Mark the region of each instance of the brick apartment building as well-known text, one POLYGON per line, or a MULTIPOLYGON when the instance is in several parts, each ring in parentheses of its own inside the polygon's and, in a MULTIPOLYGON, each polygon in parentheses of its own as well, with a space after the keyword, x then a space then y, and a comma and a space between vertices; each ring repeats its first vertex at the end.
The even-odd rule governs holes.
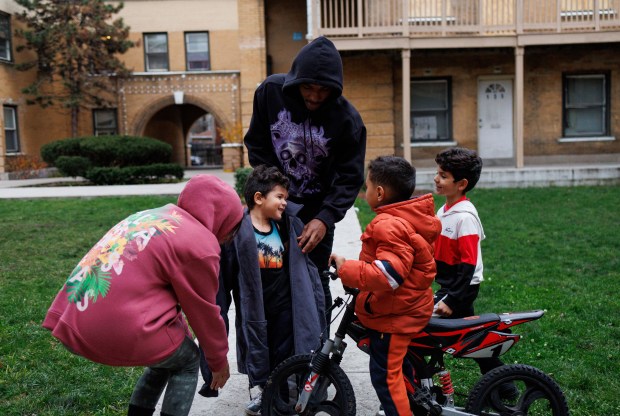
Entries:
MULTIPOLYGON (((526 166, 535 164, 620 162, 620 144, 615 136, 620 132, 620 0, 126 0, 120 15, 131 29, 131 38, 137 45, 121 57, 133 75, 116 82, 112 107, 81 110, 80 135, 115 133, 151 136, 172 144, 174 161, 186 165, 221 166, 222 129, 247 128, 251 116, 253 91, 268 73, 288 71, 293 56, 309 40, 323 34, 333 40, 343 56, 345 82, 344 95, 358 108, 368 128, 368 160, 380 154, 397 154, 411 159, 416 166, 433 166, 433 156, 442 148, 455 145, 477 148, 487 165, 526 166)), ((29 106, 20 91, 34 75, 16 71, 13 65, 23 59, 15 50, 14 31, 18 6, 11 0, 0 0, 0 142, 0 172, 4 171, 7 158, 22 154, 38 155, 42 144, 70 136, 70 116, 59 109, 29 106)))

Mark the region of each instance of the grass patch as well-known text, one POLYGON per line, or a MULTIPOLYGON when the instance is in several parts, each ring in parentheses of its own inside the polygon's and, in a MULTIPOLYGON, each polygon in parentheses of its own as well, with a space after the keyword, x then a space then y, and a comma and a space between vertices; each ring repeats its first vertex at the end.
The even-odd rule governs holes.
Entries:
MULTIPOLYGON (((543 309, 547 312, 541 320, 515 327, 515 332, 524 336, 518 345, 501 358, 507 363, 519 362, 535 366, 554 377, 566 394, 572 415, 620 415, 620 404, 618 400, 620 364, 620 240, 618 236, 618 207, 620 203, 620 187, 611 187, 534 188, 528 189, 476 189, 468 195, 479 211, 486 235, 482 245, 485 277, 476 305, 476 313, 543 309)), ((477 377, 478 368, 475 363, 463 359, 448 361, 455 381, 464 382, 456 387, 458 393, 465 393, 477 377)), ((362 228, 375 216, 364 200, 357 200, 362 228)), ((436 209, 443 205, 444 199, 435 197, 436 209)))
POLYGON ((122 368, 99 365, 71 354, 42 327, 41 323, 51 302, 73 268, 90 247, 110 228, 130 213, 176 201, 175 197, 127 197, 79 199, 0 200, 0 217, 3 221, 0 236, 0 406, 2 415, 126 415, 129 398, 136 380, 142 372, 142 368, 122 368))
MULTIPOLYGON (((620 415, 617 393, 620 389, 620 322, 619 291, 620 241, 617 236, 620 187, 578 187, 517 190, 475 190, 470 197, 479 210, 487 237, 483 244, 485 278, 477 304, 477 312, 543 309, 548 311, 541 320, 516 328, 525 338, 502 358, 506 361, 530 364, 552 375, 565 391, 573 415, 620 415)), ((40 325, 52 300, 77 262, 108 229, 130 213, 176 201, 175 197, 141 196, 76 199, 0 200, 1 231, 0 236, 0 406, 2 415, 124 415, 131 392, 143 368, 123 368, 103 366, 70 354, 40 325)), ((467 360, 450 360, 449 365, 458 381, 457 392, 464 393, 477 378, 477 366, 467 360)), ((359 216, 364 227, 374 215, 363 200, 358 200, 359 216)))

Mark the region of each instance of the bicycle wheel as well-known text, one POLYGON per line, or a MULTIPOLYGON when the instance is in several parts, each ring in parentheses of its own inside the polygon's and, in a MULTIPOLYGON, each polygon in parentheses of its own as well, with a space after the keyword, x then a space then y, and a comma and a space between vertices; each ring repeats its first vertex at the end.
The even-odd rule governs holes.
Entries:
MULTIPOLYGON (((262 393, 262 415, 267 416, 294 415, 298 414, 295 410, 295 405, 310 370, 310 363, 313 356, 308 354, 290 357, 277 366, 269 378, 262 393)), ((356 404, 354 392, 351 383, 342 369, 335 364, 330 362, 328 371, 319 377, 316 386, 315 391, 302 415, 307 416, 318 415, 341 416, 354 416, 356 412, 356 404), (313 397, 318 394, 319 398, 313 397)))
POLYGON ((476 384, 469 395, 466 410, 477 415, 505 415, 556 416, 569 416, 569 411, 566 399, 560 388, 553 379, 537 368, 521 364, 501 366, 485 374, 476 384))

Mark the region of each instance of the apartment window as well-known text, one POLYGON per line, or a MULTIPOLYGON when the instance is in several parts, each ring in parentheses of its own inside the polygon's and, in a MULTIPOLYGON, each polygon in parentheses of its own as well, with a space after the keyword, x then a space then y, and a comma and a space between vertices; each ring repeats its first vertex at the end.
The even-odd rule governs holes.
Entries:
POLYGON ((167 34, 163 33, 156 33, 152 34, 144 34, 145 56, 145 61, 146 71, 168 71, 169 68, 168 63, 168 43, 167 34))
POLYGON ((610 90, 608 73, 600 73, 598 74, 565 74, 563 78, 564 83, 563 112, 563 137, 570 138, 606 136, 610 135, 609 126, 609 117, 610 111, 609 98, 610 90))
POLYGON ((0 60, 11 61, 11 37, 10 16, 4 13, 0 13, 0 60))
POLYGON ((6 106, 3 107, 4 123, 5 149, 5 153, 18 153, 20 150, 19 135, 18 131, 17 114, 16 107, 6 106))
POLYGON ((94 134, 95 136, 108 135, 114 135, 118 133, 117 122, 117 113, 116 109, 94 109, 93 112, 93 118, 94 134))
POLYGON ((198 70, 210 70, 209 47, 209 37, 208 32, 194 32, 185 34, 186 62, 187 71, 198 70))
POLYGON ((427 78, 411 80, 411 142, 439 141, 446 141, 452 139, 451 115, 451 80, 448 78, 436 78, 434 79, 427 78))

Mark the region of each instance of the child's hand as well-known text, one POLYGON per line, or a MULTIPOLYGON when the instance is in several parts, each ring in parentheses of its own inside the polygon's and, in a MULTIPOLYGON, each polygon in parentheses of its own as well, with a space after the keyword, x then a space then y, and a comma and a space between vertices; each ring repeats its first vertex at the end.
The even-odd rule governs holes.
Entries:
POLYGON ((437 303, 436 308, 434 312, 440 316, 445 317, 449 317, 453 312, 451 308, 442 301, 441 301, 437 303))
POLYGON ((329 264, 331 265, 335 265, 336 269, 338 270, 346 260, 346 258, 342 256, 340 256, 334 253, 332 253, 329 260, 329 264))

